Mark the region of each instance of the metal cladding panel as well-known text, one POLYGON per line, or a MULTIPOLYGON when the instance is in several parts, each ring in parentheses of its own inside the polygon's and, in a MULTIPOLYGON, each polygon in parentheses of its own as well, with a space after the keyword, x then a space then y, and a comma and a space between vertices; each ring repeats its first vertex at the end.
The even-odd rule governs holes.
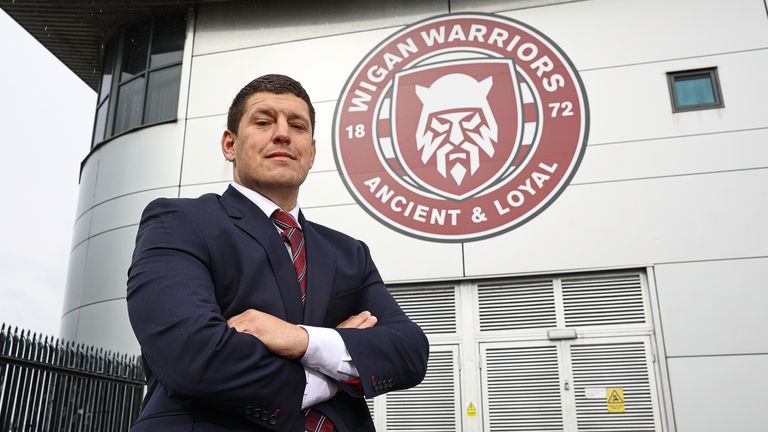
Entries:
POLYGON ((125 298, 112 300, 84 306, 78 310, 79 315, 76 338, 78 342, 99 347, 116 352, 132 355, 140 354, 140 347, 134 336, 129 320, 125 298))
POLYGON ((768 279, 768 258, 656 265, 655 277, 661 314, 663 318, 665 347, 669 356, 696 356, 741 353, 768 353, 768 339, 761 333, 768 328, 768 293, 764 282, 768 279))
POLYGON ((95 195, 99 169, 99 152, 91 154, 81 168, 80 173, 78 197, 77 207, 75 217, 78 218, 91 209, 94 204, 95 195))
POLYGON ((221 195, 227 188, 230 182, 226 180, 226 182, 209 183, 198 185, 189 186, 185 186, 180 188, 180 198, 196 198, 204 194, 209 193, 213 193, 221 195))
POLYGON ((316 172, 331 171, 336 172, 337 168, 333 152, 333 137, 332 139, 334 114, 336 107, 336 99, 330 101, 313 103, 316 113, 316 125, 314 137, 316 141, 316 158, 311 172, 316 172))
POLYGON ((768 86, 753 84, 763 81, 763 73, 768 67, 768 56, 762 51, 752 51, 699 57, 690 59, 663 61, 623 67, 583 71, 582 75, 590 103, 590 145, 665 138, 737 131, 768 126, 768 120, 755 105, 768 98, 768 86), (717 66, 725 108, 684 112, 672 114, 672 110, 666 75, 667 72, 693 69, 717 66))
POLYGON ((62 309, 62 315, 65 315, 82 304, 83 281, 86 264, 87 253, 88 249, 88 240, 76 246, 69 254, 69 260, 66 287, 63 300, 62 309))
POLYGON ((118 228, 129 226, 136 225, 140 222, 141 215, 144 209, 149 202, 157 198, 163 197, 176 198, 178 195, 178 187, 158 189, 122 196, 102 203, 93 209, 93 220, 90 231, 90 235, 93 236, 118 228))
POLYGON ((292 2, 270 3, 269 7, 250 1, 244 1, 216 4, 201 5, 199 9, 197 28, 199 34, 195 43, 195 55, 240 49, 303 39, 309 39, 332 35, 402 25, 449 11, 448 0, 402 0, 379 2, 356 0, 342 2, 326 0, 321 1, 301 0, 292 2))
POLYGON ((112 230, 91 238, 88 242, 87 261, 83 278, 82 293, 79 305, 83 305, 126 297, 127 271, 130 265, 138 227, 134 226, 112 230))
POLYGON ((78 245, 89 238, 92 219, 94 214, 92 210, 82 215, 75 221, 73 233, 72 243, 71 245, 72 249, 76 248, 78 245))
POLYGON ((674 412, 675 425, 680 432, 694 431, 699 432, 745 431, 757 432, 765 430, 765 408, 768 404, 768 394, 765 390, 768 386, 768 354, 759 355, 736 355, 728 356, 671 358, 667 359, 674 412))
POLYGON ((76 309, 65 315, 63 315, 61 319, 58 337, 62 340, 67 341, 76 340, 78 320, 79 320, 79 309, 76 309))
POLYGON ((322 207, 344 205, 357 205, 347 191, 344 186, 338 174, 334 171, 327 171, 319 173, 310 173, 300 191, 299 198, 299 203, 303 209, 307 209, 317 207, 322 207))
POLYGON ((350 73, 371 49, 397 29, 391 28, 332 36, 224 52, 193 57, 188 113, 188 117, 196 117, 222 114, 226 112, 235 94, 246 84, 255 78, 264 74, 275 73, 288 75, 301 82, 311 97, 313 101, 336 101, 350 73))
MULTIPOLYGON (((499 13, 523 22, 543 32, 563 49, 580 70, 600 68, 710 55, 720 53, 764 48, 768 42, 768 28, 765 24, 765 5, 759 0, 739 1, 738 4, 716 0, 677 0, 673 2, 665 0, 590 0, 556 4, 545 7, 535 7, 499 13)), ((451 3, 451 11, 466 10, 463 4, 480 2, 459 0, 458 4, 451 3)), ((496 12, 514 8, 516 2, 511 2, 509 7, 491 7, 481 9, 496 12)))
POLYGON ((549 209, 518 229, 490 239, 464 244, 466 276, 551 271, 570 269, 645 265, 651 263, 768 255, 768 230, 761 229, 768 218, 768 201, 755 199, 764 196, 764 185, 768 183, 768 169, 593 184, 571 185, 549 209), (502 249, 504 254, 488 254, 502 249))
POLYGON ((232 180, 232 164, 225 159, 221 149, 221 140, 222 134, 226 128, 226 115, 213 116, 188 120, 186 129, 181 180, 181 185, 186 185, 224 181, 232 180))
POLYGON ((757 169, 768 166, 768 152, 765 145, 768 140, 768 128, 759 129, 647 140, 637 140, 612 144, 589 146, 585 157, 572 183, 574 185, 602 182, 685 175, 728 171, 757 169))
POLYGON ((145 190, 175 186, 179 184, 183 139, 184 122, 177 122, 148 127, 131 132, 110 141, 97 150, 99 162, 94 204, 98 204, 115 197, 145 190))
POLYGON ((408 237, 393 231, 376 222, 356 204, 343 205, 304 209, 307 218, 313 221, 341 231, 366 243, 372 252, 372 256, 383 279, 389 283, 398 281, 438 279, 443 278, 458 278, 463 276, 462 253, 462 244, 453 244, 429 242, 408 237))

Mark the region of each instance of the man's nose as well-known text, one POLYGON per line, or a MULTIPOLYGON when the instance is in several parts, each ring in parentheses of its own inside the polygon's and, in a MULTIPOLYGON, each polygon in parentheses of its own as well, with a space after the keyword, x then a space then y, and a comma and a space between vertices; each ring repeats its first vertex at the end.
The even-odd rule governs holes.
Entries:
POLYGON ((276 142, 287 142, 289 139, 290 127, 287 120, 282 119, 278 119, 276 122, 273 138, 276 142))

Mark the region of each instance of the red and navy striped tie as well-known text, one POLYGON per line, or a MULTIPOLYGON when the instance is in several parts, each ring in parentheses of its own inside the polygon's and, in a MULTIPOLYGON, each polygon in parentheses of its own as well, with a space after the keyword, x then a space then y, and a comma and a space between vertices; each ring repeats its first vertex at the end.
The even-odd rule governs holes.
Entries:
POLYGON ((306 303, 306 255, 304 245, 304 237, 300 227, 291 215, 277 208, 273 213, 271 217, 275 225, 280 229, 284 241, 290 245, 292 262, 299 282, 302 306, 306 303))
MULTIPOLYGON (((300 288, 301 301, 303 307, 306 300, 306 255, 304 245, 304 237, 300 227, 293 217, 289 214, 277 208, 273 213, 271 217, 272 221, 280 230, 284 241, 289 244, 294 268, 296 272, 300 288)), ((304 409, 305 421, 305 431, 310 432, 331 432, 335 431, 334 425, 325 415, 314 409, 304 409)))

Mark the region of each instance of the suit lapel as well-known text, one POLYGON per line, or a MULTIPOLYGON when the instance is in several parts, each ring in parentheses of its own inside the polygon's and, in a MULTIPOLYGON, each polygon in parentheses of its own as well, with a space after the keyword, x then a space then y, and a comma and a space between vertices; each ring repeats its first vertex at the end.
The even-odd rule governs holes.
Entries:
MULTIPOLYGON (((221 202, 234 224, 245 232, 261 245, 265 249, 272 271, 275 276, 280 291, 286 314, 286 321, 293 323, 302 323, 300 291, 294 268, 289 255, 286 250, 285 245, 272 222, 259 208, 234 188, 230 186, 222 196, 221 202)), ((257 271, 263 271, 267 269, 253 269, 257 271)))
POLYGON ((317 233, 310 222, 306 221, 301 212, 300 221, 305 240, 307 259, 307 299, 304 314, 304 323, 308 325, 321 326, 325 324, 324 319, 333 290, 336 266, 336 262, 334 249, 321 237, 317 233))

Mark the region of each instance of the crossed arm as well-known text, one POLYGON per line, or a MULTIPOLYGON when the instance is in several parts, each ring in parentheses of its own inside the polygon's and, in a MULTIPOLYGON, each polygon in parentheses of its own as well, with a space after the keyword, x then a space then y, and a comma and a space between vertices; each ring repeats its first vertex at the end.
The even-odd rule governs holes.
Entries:
MULTIPOLYGON (((306 353, 309 342, 308 331, 303 327, 289 323, 272 315, 253 309, 249 309, 244 312, 233 317, 228 320, 228 325, 239 332, 249 334, 257 338, 274 354, 289 359, 299 359, 306 353)), ((378 319, 366 310, 350 317, 338 325, 337 328, 363 329, 373 327, 378 319)))

